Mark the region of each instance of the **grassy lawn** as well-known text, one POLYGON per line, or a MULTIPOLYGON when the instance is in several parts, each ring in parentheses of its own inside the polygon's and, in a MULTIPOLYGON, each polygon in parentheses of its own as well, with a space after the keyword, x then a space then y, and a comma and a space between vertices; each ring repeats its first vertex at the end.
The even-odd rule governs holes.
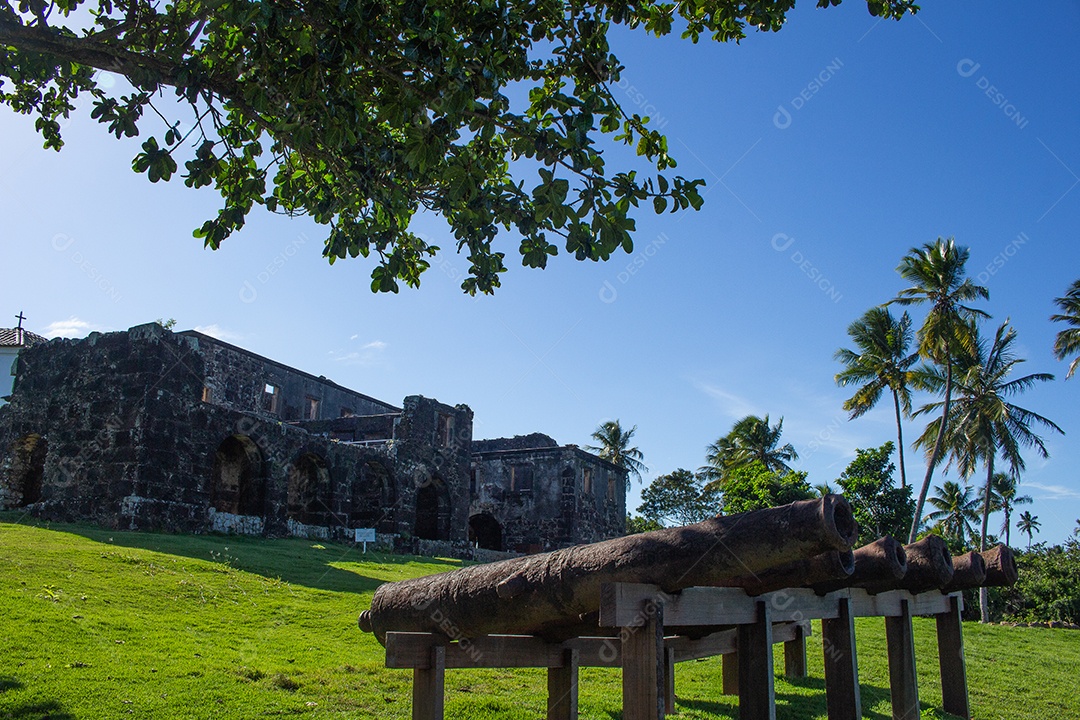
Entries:
MULTIPOLYGON (((0 718, 253 718, 302 715, 318 718, 409 718, 410 672, 384 669, 382 649, 372 636, 358 631, 355 620, 379 583, 457 568, 457 561, 361 553, 352 547, 292 539, 277 540, 216 536, 181 536, 107 531, 80 525, 40 525, 13 513, 0 513, 0 718)), ((1080 664, 1080 631, 990 627, 966 624, 965 637, 973 712, 977 719, 1080 718, 1075 673, 1080 664)), ((447 674, 447 718, 535 719, 545 715, 545 673, 540 670, 464 670, 447 674)), ((679 664, 676 679, 678 718, 736 718, 736 701, 719 693, 720 659, 679 664)), ((865 717, 884 719, 890 716, 883 621, 861 618, 857 630, 865 717)), ((820 636, 809 639, 810 678, 793 684, 777 677, 778 718, 825 718, 820 636)), ((581 672, 581 718, 620 719, 620 675, 615 671, 589 668, 581 672)), ((916 632, 920 690, 926 717, 939 717, 940 692, 933 621, 917 619, 916 632)))

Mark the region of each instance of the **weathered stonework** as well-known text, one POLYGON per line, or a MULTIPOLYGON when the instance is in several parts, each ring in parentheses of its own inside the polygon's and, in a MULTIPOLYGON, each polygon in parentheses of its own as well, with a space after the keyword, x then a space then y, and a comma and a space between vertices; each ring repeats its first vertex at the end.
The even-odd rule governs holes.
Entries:
POLYGON ((625 516, 624 471, 572 446, 532 448, 536 440, 472 441, 472 410, 412 395, 399 408, 196 332, 172 333, 153 323, 122 332, 92 335, 83 340, 56 340, 21 351, 10 404, 0 409, 0 507, 25 507, 41 517, 59 520, 89 520, 108 527, 193 532, 224 532, 351 539, 354 528, 375 528, 382 539, 391 535, 402 549, 417 549, 422 541, 465 548, 479 526, 485 549, 533 551, 621 535, 625 516), (512 486, 511 472, 520 480, 528 467, 532 490, 512 486), (590 493, 585 492, 581 481, 587 467, 594 477, 590 493), (499 526, 499 542, 492 542, 493 522, 499 526), (617 490, 608 495, 611 477, 617 490))

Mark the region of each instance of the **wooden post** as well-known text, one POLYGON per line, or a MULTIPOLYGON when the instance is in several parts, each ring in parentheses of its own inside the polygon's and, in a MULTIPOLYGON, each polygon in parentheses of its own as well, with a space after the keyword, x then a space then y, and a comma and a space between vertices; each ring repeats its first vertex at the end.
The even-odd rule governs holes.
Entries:
POLYGON ((661 720, 664 716, 664 681, 663 604, 649 601, 643 604, 640 616, 642 625, 622 628, 623 692, 623 720, 661 720))
POLYGON ((738 651, 722 655, 722 693, 725 695, 738 695, 739 689, 739 662, 738 651))
POLYGON ((794 639, 784 642, 785 676, 789 678, 807 678, 806 642, 805 637, 805 626, 801 624, 796 625, 794 639))
POLYGON ((444 710, 445 660, 445 647, 436 644, 430 648, 430 667, 413 669, 412 716, 413 720, 443 720, 444 710))
POLYGON ((858 675, 857 657, 853 617, 849 598, 841 597, 838 601, 839 617, 822 619, 822 630, 827 708, 829 720, 858 720, 862 719, 861 696, 858 675))
POLYGON ((768 602, 756 602, 757 622, 739 626, 737 632, 739 680, 739 713, 742 720, 776 720, 775 707, 771 614, 768 602))
POLYGON ((575 649, 564 649, 562 653, 563 663, 561 667, 548 669, 548 703, 547 720, 578 720, 578 688, 579 666, 579 651, 575 649))
POLYGON ((672 647, 664 647, 665 669, 665 690, 664 694, 665 706, 665 714, 674 714, 675 710, 675 649, 672 647))
POLYGON ((910 603, 908 599, 901 599, 900 604, 900 615, 885 618, 893 720, 919 720, 920 714, 914 645, 910 603))
POLYGON ((970 717, 961 617, 961 598, 954 594, 950 599, 950 608, 948 612, 936 615, 939 661, 942 686, 943 708, 946 712, 966 719, 970 717))

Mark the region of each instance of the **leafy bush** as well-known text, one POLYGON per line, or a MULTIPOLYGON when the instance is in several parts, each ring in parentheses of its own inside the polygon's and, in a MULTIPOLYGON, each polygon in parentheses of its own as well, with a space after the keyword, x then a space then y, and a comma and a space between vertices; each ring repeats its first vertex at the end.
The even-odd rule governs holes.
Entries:
POLYGON ((1042 622, 1056 621, 1080 624, 1080 542, 1070 538, 1064 545, 1047 546, 1038 544, 1026 552, 1017 553, 1019 579, 1016 585, 1001 592, 1001 612, 1005 619, 1027 622, 1035 621, 1042 622))

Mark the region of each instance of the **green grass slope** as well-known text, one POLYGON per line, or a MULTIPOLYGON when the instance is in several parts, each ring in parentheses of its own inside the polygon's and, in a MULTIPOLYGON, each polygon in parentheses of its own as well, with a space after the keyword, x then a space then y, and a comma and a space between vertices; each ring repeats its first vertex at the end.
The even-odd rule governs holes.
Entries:
MULTIPOLYGON (((108 531, 80 525, 38 525, 13 513, 0 513, 0 718, 238 718, 301 716, 316 718, 409 718, 410 672, 384 669, 382 647, 356 627, 356 618, 380 583, 453 569, 457 561, 360 553, 352 547, 292 539, 280 540, 215 536, 182 536, 108 531)), ((1076 667, 1080 667, 1080 633, 1061 630, 965 626, 970 689, 976 719, 1080 718, 1080 701, 1074 692, 1076 667)), ((542 670, 464 670, 447 673, 447 717, 520 720, 544 717, 545 676, 542 670)), ((676 680, 678 718, 736 718, 736 700, 719 694, 720 659, 678 665, 676 680)), ((876 619, 858 620, 859 662, 865 717, 881 719, 890 717, 883 623, 876 619)), ((810 678, 793 683, 777 678, 778 718, 825 718, 820 637, 809 640, 810 678)), ((581 717, 608 720, 621 718, 619 673, 591 667, 581 672, 581 717)), ((940 717, 932 708, 941 702, 932 621, 915 621, 924 717, 940 717)))

